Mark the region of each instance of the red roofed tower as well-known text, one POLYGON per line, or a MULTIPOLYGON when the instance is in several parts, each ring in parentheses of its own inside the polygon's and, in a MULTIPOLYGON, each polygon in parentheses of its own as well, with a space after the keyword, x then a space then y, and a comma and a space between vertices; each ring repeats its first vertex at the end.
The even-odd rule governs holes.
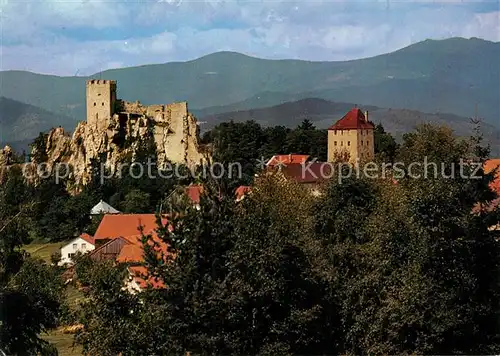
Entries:
POLYGON ((374 124, 368 120, 368 112, 363 113, 359 108, 352 108, 347 114, 328 129, 328 161, 333 162, 342 157, 348 158, 350 162, 355 163, 358 158, 360 162, 371 161, 374 157, 374 124))

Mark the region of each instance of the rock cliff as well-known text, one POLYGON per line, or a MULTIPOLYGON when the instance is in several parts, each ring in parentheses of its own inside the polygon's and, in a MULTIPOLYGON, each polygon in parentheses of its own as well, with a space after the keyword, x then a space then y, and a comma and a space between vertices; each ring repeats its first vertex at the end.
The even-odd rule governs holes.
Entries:
MULTIPOLYGON (((184 164, 191 167, 199 164, 206 163, 210 156, 208 150, 199 143, 199 133, 196 119, 188 110, 186 102, 163 105, 144 106, 138 102, 132 103, 118 100, 116 110, 112 117, 91 119, 79 123, 71 136, 61 128, 52 129, 47 136, 44 148, 49 169, 55 168, 57 163, 63 163, 70 167, 76 184, 79 185, 87 183, 89 176, 92 160, 105 157, 105 167, 116 173, 120 163, 133 159, 141 143, 148 139, 153 140, 156 148, 158 166, 167 163, 184 164)), ((32 157, 38 156, 35 147, 32 152, 32 157)))

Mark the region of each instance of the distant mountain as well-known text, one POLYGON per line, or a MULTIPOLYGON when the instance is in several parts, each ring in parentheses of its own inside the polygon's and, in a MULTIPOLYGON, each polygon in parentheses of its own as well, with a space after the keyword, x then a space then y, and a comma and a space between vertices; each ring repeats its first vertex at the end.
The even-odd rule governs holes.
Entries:
MULTIPOLYGON (((383 107, 402 108, 434 113, 446 112, 465 117, 474 115, 476 102, 481 116, 490 123, 500 127, 500 107, 497 102, 500 95, 500 43, 476 39, 451 38, 446 40, 426 40, 394 52, 366 59, 332 62, 316 62, 296 60, 266 60, 231 52, 219 52, 186 62, 176 62, 110 70, 91 76, 93 78, 113 79, 118 81, 118 97, 132 101, 138 100, 146 104, 188 101, 191 108, 200 110, 210 108, 212 114, 218 113, 221 107, 232 105, 234 110, 240 110, 273 105, 309 97, 383 107)), ((85 119, 85 77, 58 77, 19 71, 0 71, 0 95, 70 117, 76 122, 85 119)))
MULTIPOLYGON (((230 111, 236 107, 244 107, 252 104, 253 100, 232 105, 213 107, 196 111, 199 120, 202 133, 213 128, 220 123, 232 120, 238 122, 254 120, 263 126, 272 126, 281 125, 289 127, 297 127, 303 119, 310 119, 317 128, 325 129, 341 117, 348 111, 356 105, 352 103, 334 102, 317 98, 308 98, 272 106, 230 111)), ((404 133, 414 130, 416 125, 426 122, 450 126, 457 135, 466 137, 472 135, 470 119, 452 114, 442 113, 425 113, 413 110, 403 109, 382 108, 375 106, 360 106, 364 111, 368 111, 370 119, 376 123, 380 123, 399 140, 404 133)), ((58 126, 59 122, 65 122, 65 117, 50 116, 51 122, 42 118, 52 114, 41 109, 3 98, 0 103, 8 103, 18 109, 23 109, 27 111, 26 115, 20 115, 16 117, 34 118, 32 122, 39 122, 33 129, 16 135, 0 136, 0 147, 8 144, 18 152, 29 149, 29 145, 41 130, 40 122, 51 123, 50 127, 58 126), (19 141, 19 137, 30 137, 19 141), (42 120, 37 121, 41 116, 42 120)), ((486 142, 492 146, 492 155, 500 155, 500 129, 490 124, 483 123, 481 127, 486 142)), ((4 132, 3 113, 0 117, 0 133, 4 132)), ((64 127, 70 132, 75 127, 64 127)), ((17 132, 17 128, 13 128, 11 132, 17 132)), ((2 111, 7 106, 2 105, 2 111)), ((26 119, 20 119, 21 124, 26 119)))
POLYGON ((74 130, 74 119, 42 109, 38 107, 26 104, 10 99, 4 97, 0 97, 0 145, 20 141, 30 140, 37 136, 40 132, 45 131, 53 127, 62 126, 70 130, 74 130))
MULTIPOLYGON (((270 126, 281 125, 289 127, 297 127, 303 119, 310 119, 317 128, 325 129, 339 119, 348 111, 354 107, 353 103, 333 102, 316 98, 309 98, 269 107, 204 115, 202 111, 199 119, 202 123, 203 130, 209 130, 219 123, 232 120, 238 122, 253 120, 264 126, 270 126)), ((472 124, 469 118, 461 117, 453 114, 439 113, 441 114, 425 113, 413 110, 402 109, 382 108, 374 106, 360 106, 361 110, 368 111, 370 120, 376 123, 382 123, 385 129, 393 134, 397 138, 401 138, 402 134, 411 131, 419 124, 427 122, 451 127, 457 136, 469 137, 472 133, 472 124)), ((480 126, 486 142, 492 146, 492 154, 496 155, 500 154, 500 129, 490 124, 484 123, 480 126)))

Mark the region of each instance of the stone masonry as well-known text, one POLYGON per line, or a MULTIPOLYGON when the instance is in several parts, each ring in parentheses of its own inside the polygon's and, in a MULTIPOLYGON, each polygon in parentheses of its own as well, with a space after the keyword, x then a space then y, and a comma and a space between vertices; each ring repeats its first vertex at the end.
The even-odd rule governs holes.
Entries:
POLYGON ((181 102, 162 105, 143 105, 139 102, 129 102, 117 99, 116 90, 116 81, 95 79, 86 81, 86 99, 87 121, 79 123, 71 137, 61 128, 54 129, 49 132, 46 144, 49 167, 59 162, 68 163, 74 171, 75 180, 78 185, 87 183, 91 160, 106 155, 106 167, 112 170, 117 169, 118 164, 128 158, 133 157, 142 138, 151 130, 157 150, 157 160, 160 165, 167 162, 186 165, 190 167, 207 162, 211 158, 208 150, 200 144, 199 131, 196 119, 188 110, 187 102, 181 102))

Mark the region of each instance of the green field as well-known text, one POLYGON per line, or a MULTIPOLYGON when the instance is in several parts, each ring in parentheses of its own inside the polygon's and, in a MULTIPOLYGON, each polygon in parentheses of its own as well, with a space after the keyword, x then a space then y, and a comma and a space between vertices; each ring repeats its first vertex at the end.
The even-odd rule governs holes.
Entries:
POLYGON ((58 351, 59 356, 71 356, 82 355, 82 347, 78 345, 73 346, 73 339, 74 335, 70 334, 65 334, 58 330, 57 331, 53 331, 46 335, 41 337, 56 346, 58 351))
MULTIPOLYGON (((58 350, 59 356, 71 356, 82 355, 82 347, 79 345, 73 346, 73 342, 74 334, 66 334, 59 330, 54 330, 42 336, 43 339, 55 345, 58 350)), ((58 252, 65 242, 58 242, 56 243, 35 243, 24 246, 24 249, 33 257, 40 258, 49 263, 51 262, 51 256, 54 252, 58 252)), ((70 306, 76 306, 79 300, 83 299, 83 294, 76 288, 70 284, 66 287, 65 294, 70 306)))
POLYGON ((31 256, 40 258, 49 263, 51 259, 51 255, 55 252, 59 252, 62 245, 63 247, 64 242, 59 242, 55 243, 33 244, 25 245, 24 248, 31 256))

